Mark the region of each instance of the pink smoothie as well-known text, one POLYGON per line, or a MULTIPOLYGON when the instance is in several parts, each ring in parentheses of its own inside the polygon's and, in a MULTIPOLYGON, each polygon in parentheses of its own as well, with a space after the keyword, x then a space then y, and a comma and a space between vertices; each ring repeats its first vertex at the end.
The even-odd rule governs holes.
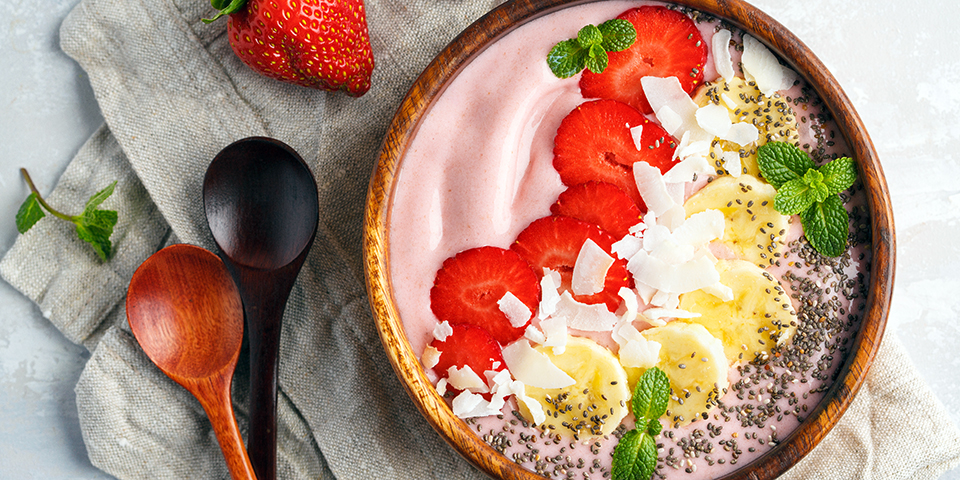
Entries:
MULTIPOLYGON (((565 188, 552 164, 554 135, 562 119, 583 100, 575 76, 561 81, 547 68, 546 54, 557 41, 574 37, 585 24, 597 25, 633 7, 654 2, 608 1, 568 8, 522 25, 493 44, 462 70, 425 116, 400 165, 389 222, 390 273, 397 305, 413 351, 422 352, 438 322, 430 308, 430 288, 443 260, 463 250, 488 244, 506 248, 531 221, 550 214, 550 206, 565 188)), ((856 228, 857 242, 850 256, 826 262, 796 239, 800 235, 797 217, 785 257, 770 269, 792 296, 793 307, 800 313, 801 327, 794 346, 766 366, 742 364, 729 370, 730 388, 711 418, 678 428, 667 428, 660 437, 660 474, 668 477, 701 478, 707 470, 714 477, 741 467, 787 437, 814 408, 842 361, 846 344, 856 331, 866 294, 862 291, 870 261, 864 250, 870 235, 856 228), (806 305, 799 299, 822 298, 806 305)), ((482 438, 513 460, 544 475, 565 478, 570 471, 578 478, 601 478, 609 469, 615 438, 597 439, 584 443, 555 439, 550 432, 527 426, 513 412, 516 405, 509 401, 501 419, 495 416, 468 420, 482 438)), ((808 151, 824 149, 813 157, 844 153, 846 147, 829 120, 824 123, 810 93, 799 85, 782 92, 802 119, 800 135, 808 151)), ((852 225, 870 224, 861 212, 862 192, 847 203, 852 225)), ((697 24, 708 46, 717 22, 697 24)), ((705 80, 717 78, 711 54, 705 69, 705 80)))

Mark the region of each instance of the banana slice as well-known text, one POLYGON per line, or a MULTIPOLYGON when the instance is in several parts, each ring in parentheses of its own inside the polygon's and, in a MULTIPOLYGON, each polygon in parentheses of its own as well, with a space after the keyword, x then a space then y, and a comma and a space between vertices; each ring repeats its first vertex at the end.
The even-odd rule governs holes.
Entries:
POLYGON ((728 82, 706 83, 699 88, 693 101, 702 107, 710 103, 726 107, 732 123, 746 122, 754 125, 760 133, 756 142, 748 145, 739 145, 734 142, 717 138, 713 143, 709 160, 717 169, 718 174, 726 174, 722 160, 723 152, 735 152, 739 154, 742 172, 759 178, 759 169, 756 162, 757 148, 771 141, 783 141, 799 146, 800 140, 796 115, 792 108, 779 94, 769 97, 761 93, 754 82, 746 82, 743 78, 735 77, 728 82))
POLYGON ((781 214, 774 209, 774 198, 777 192, 772 186, 750 175, 745 174, 737 178, 726 176, 718 177, 704 187, 685 202, 684 207, 688 218, 694 214, 710 209, 720 210, 725 215, 725 227, 722 243, 728 246, 736 257, 764 267, 773 264, 783 248, 785 236, 789 229, 790 218, 781 214))
MULTIPOLYGON (((628 405, 631 395, 625 371, 611 351, 591 340, 583 337, 569 336, 563 353, 557 356, 553 352, 553 348, 540 346, 536 349, 546 355, 559 368, 577 381, 572 387, 549 389, 526 386, 525 395, 538 401, 546 414, 544 427, 576 440, 583 440, 612 433, 629 412, 628 405)), ((520 412, 527 420, 534 417, 521 401, 519 405, 520 412)))
MULTIPOLYGON (((656 365, 667 374, 671 385, 671 397, 668 407, 670 426, 677 427, 704 418, 728 388, 728 362, 722 342, 701 325, 673 321, 663 326, 643 330, 642 335, 647 339, 661 344, 659 359, 656 365)), ((645 370, 640 368, 626 368, 631 387, 635 385, 645 370)))
POLYGON ((774 346, 786 342, 796 330, 797 318, 789 298, 777 280, 763 269, 746 261, 736 260, 719 260, 716 265, 722 283, 733 290, 733 300, 726 302, 711 294, 700 290, 681 295, 679 309, 700 313, 700 317, 677 320, 681 322, 701 325, 722 341, 725 354, 731 363, 739 361, 749 362, 757 358, 764 359, 769 356, 774 346))

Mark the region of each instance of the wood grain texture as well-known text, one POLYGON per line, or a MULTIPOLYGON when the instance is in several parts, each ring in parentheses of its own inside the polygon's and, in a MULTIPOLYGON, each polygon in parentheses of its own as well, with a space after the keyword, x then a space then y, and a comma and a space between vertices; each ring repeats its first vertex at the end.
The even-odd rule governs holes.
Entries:
MULTIPOLYGON (((405 150, 423 116, 448 81, 488 44, 522 23, 564 7, 583 4, 595 0, 517 0, 501 5, 470 26, 450 43, 425 70, 410 89, 398 110, 384 141, 378 163, 370 183, 364 227, 364 246, 368 292, 383 345, 394 368, 416 405, 441 436, 462 455, 491 476, 506 479, 541 479, 494 451, 454 415, 427 379, 416 352, 412 352, 394 301, 389 273, 390 255, 388 245, 390 205, 397 172, 402 167, 405 150)), ((862 384, 878 350, 886 322, 894 280, 895 246, 894 225, 889 193, 878 156, 862 122, 852 104, 835 79, 813 52, 784 27, 762 12, 740 0, 681 0, 676 2, 729 20, 762 41, 808 81, 824 101, 851 150, 867 193, 868 207, 872 221, 872 267, 869 279, 869 293, 862 325, 852 344, 852 353, 840 368, 838 378, 819 405, 791 435, 756 461, 743 466, 723 479, 774 479, 811 451, 830 430, 850 404, 862 384)))
POLYGON ((136 271, 131 279, 126 302, 126 312, 132 332, 148 357, 168 376, 186 389, 197 398, 210 420, 232 478, 236 480, 256 478, 235 419, 230 393, 233 374, 241 348, 243 328, 243 310, 238 290, 221 260, 211 252, 196 246, 178 244, 164 248, 147 259, 136 271))

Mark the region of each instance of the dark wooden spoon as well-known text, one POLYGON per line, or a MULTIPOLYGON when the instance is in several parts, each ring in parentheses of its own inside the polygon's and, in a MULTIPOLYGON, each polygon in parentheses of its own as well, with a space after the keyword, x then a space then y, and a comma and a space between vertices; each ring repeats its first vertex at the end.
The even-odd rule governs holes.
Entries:
POLYGON ((232 479, 255 479, 254 471, 242 441, 232 407, 230 389, 242 342, 243 326, 242 305, 238 290, 221 260, 214 254, 199 247, 181 244, 164 248, 147 259, 135 272, 128 288, 126 311, 131 330, 146 354, 165 374, 188 390, 198 399, 208 416, 224 455, 232 479))
POLYGON ((276 476, 276 421, 278 358, 282 316, 288 296, 315 237, 318 221, 318 193, 315 180, 305 162, 293 149, 281 142, 270 138, 254 137, 238 141, 226 147, 214 158, 206 173, 203 188, 205 213, 214 239, 225 256, 224 260, 239 286, 246 316, 250 355, 250 429, 248 447, 255 471, 261 480, 273 480, 276 476))

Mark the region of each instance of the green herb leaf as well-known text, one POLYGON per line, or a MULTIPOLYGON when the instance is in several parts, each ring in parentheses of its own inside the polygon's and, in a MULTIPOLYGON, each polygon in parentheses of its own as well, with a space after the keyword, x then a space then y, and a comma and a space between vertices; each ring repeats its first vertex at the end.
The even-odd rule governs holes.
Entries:
POLYGON ((657 453, 656 444, 653 438, 645 432, 633 429, 626 433, 615 448, 612 463, 612 479, 617 480, 648 480, 652 477, 656 467, 657 459, 657 453))
POLYGON ((647 426, 647 433, 652 436, 658 435, 662 430, 662 425, 658 419, 650 419, 650 420, 647 426))
POLYGON ((37 194, 31 193, 21 205, 16 215, 16 223, 19 234, 23 234, 35 225, 45 215, 38 200, 37 194))
POLYGON ((603 38, 602 47, 608 52, 613 52, 622 51, 631 46, 635 42, 637 33, 635 28, 631 22, 621 19, 612 19, 601 24, 598 28, 602 34, 603 38))
POLYGON ((102 260, 107 261, 111 253, 112 245, 109 239, 112 234, 113 230, 118 218, 117 212, 109 210, 90 210, 84 212, 75 223, 77 232, 79 238, 91 244, 91 245, 102 260))
POLYGON ((594 45, 589 48, 589 53, 585 62, 586 68, 595 73, 602 73, 608 65, 608 56, 606 51, 599 45, 594 45))
POLYGON ((838 194, 831 194, 822 202, 816 203, 801 215, 802 224, 805 235, 812 246, 823 255, 834 257, 841 256, 846 247, 848 233, 849 217, 838 194))
POLYGON ((578 73, 585 68, 587 55, 587 51, 582 48, 579 42, 575 39, 561 41, 553 47, 548 55, 547 60, 549 66, 554 75, 560 78, 568 78, 578 73))
POLYGON ((818 170, 823 176, 823 182, 827 188, 828 194, 838 193, 851 187, 856 179, 856 171, 853 160, 847 157, 842 157, 834 160, 822 166, 818 170))
POLYGON ((582 48, 588 48, 595 45, 600 46, 603 41, 603 35, 599 29, 599 28, 591 24, 592 25, 587 25, 580 29, 578 33, 577 40, 582 48))
POLYGON ((586 68, 595 73, 602 73, 608 65, 608 57, 607 52, 623 50, 633 44, 636 38, 636 30, 629 21, 621 20, 613 20, 602 23, 599 27, 588 25, 582 28, 578 33, 577 38, 560 41, 550 51, 547 56, 547 64, 557 78, 569 78, 586 68))
POLYGON ((779 190, 782 185, 792 180, 803 177, 809 169, 817 167, 806 153, 794 145, 786 142, 770 142, 758 148, 757 162, 762 176, 772 185, 779 190))
POLYGON ((827 187, 823 182, 823 176, 817 169, 810 169, 803 175, 803 182, 810 188, 810 193, 814 198, 816 202, 822 202, 829 194, 827 187))
POLYGON ((203 22, 209 24, 223 16, 238 12, 246 6, 248 0, 211 0, 211 6, 217 10, 218 10, 218 14, 214 17, 210 19, 202 19, 203 22))
POLYGON ((774 208, 783 215, 792 215, 802 213, 811 207, 816 201, 815 195, 811 190, 810 186, 801 178, 797 178, 783 184, 778 190, 774 200, 774 208))
POLYGON ((639 425, 651 420, 659 419, 667 410, 669 399, 670 382, 666 374, 660 368, 654 367, 645 371, 638 382, 631 401, 631 409, 639 425))

